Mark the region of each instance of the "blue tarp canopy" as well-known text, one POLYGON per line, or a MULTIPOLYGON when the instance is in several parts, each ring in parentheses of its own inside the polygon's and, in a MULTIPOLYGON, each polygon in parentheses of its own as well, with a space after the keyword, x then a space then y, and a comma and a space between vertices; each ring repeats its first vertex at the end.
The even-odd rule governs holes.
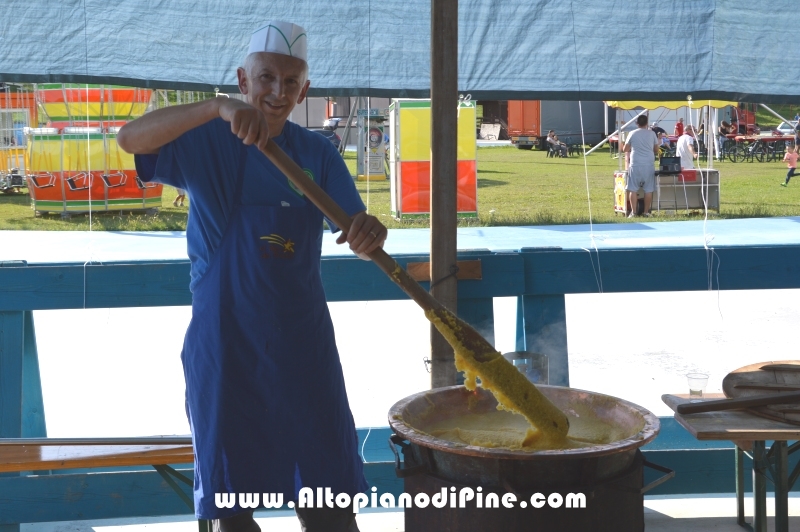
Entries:
MULTIPOLYGON (((108 83, 160 88, 236 91, 235 68, 242 63, 251 30, 267 20, 289 20, 306 27, 309 35, 309 61, 313 95, 361 95, 427 98, 430 84, 430 0, 349 0, 337 3, 314 0, 160 0, 4 0, 0 28, 0 81, 108 83)), ((476 99, 555 99, 559 100, 670 99, 716 99, 762 102, 800 102, 800 62, 793 60, 793 33, 782 31, 797 5, 795 0, 676 0, 665 2, 643 0, 459 0, 459 91, 476 99)))

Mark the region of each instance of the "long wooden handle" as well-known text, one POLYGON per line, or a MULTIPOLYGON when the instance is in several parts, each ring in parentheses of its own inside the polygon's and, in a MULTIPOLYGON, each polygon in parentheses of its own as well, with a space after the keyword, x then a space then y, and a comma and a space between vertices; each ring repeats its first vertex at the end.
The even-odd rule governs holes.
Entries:
MULTIPOLYGON (((312 179, 278 146, 271 139, 263 152, 290 181, 335 224, 345 232, 349 232, 351 223, 350 216, 312 179)), ((367 255, 383 271, 413 300, 425 310, 435 310, 444 309, 443 305, 434 298, 418 283, 390 256, 382 248, 378 248, 367 255)))
POLYGON ((717 411, 741 409, 758 406, 764 406, 774 404, 780 404, 800 402, 800 392, 788 393, 768 394, 744 398, 715 400, 696 403, 686 403, 678 405, 676 410, 680 414, 688 414, 717 411))
MULTIPOLYGON (((488 341, 470 326, 436 300, 425 290, 380 247, 368 255, 395 283, 426 311, 426 316, 453 347, 482 380, 482 384, 494 393, 499 402, 507 408, 521 413, 531 424, 539 429, 539 435, 554 442, 563 442, 569 428, 569 422, 566 416, 529 381, 498 353, 488 341), (483 370, 482 363, 493 362, 499 359, 501 369, 483 370)), ((333 222, 345 231, 349 231, 351 225, 349 216, 271 140, 263 152, 289 180, 333 222)))
POLYGON ((761 370, 769 371, 770 370, 785 371, 789 371, 800 372, 800 364, 768 364, 760 367, 761 370))

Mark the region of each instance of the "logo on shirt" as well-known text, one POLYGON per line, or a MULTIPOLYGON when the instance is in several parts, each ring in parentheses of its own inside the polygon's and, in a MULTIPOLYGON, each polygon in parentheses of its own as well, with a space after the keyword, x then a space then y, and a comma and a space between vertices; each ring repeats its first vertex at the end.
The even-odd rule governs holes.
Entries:
MULTIPOLYGON (((293 182, 287 178, 288 185, 295 193, 302 197, 304 196, 303 192, 297 188, 293 182)), ((310 169, 304 168, 303 170, 306 175, 313 181, 315 181, 314 174, 310 169)))
POLYGON ((264 245, 261 246, 261 258, 267 259, 270 258, 292 258, 295 251, 294 247, 295 243, 291 239, 287 239, 277 234, 272 234, 260 237, 260 240, 265 241, 264 245))

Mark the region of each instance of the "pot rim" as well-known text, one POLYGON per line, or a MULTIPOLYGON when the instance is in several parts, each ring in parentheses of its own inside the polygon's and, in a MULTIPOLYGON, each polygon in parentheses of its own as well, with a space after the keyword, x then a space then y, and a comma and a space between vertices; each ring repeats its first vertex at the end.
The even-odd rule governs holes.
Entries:
MULTIPOLYGON (((627 407, 640 413, 644 420, 644 425, 640 431, 630 437, 610 443, 574 449, 526 451, 483 447, 454 442, 435 437, 411 426, 403 419, 403 412, 410 403, 428 394, 444 393, 466 389, 462 384, 417 393, 400 400, 389 409, 389 425, 396 434, 414 444, 440 451, 469 456, 502 459, 528 460, 577 459, 602 456, 630 451, 642 446, 654 439, 660 431, 660 420, 647 409, 626 400, 605 394, 572 388, 548 385, 536 385, 541 389, 564 389, 596 396, 610 398, 627 407)), ((478 386, 476 390, 489 394, 491 393, 478 386)))

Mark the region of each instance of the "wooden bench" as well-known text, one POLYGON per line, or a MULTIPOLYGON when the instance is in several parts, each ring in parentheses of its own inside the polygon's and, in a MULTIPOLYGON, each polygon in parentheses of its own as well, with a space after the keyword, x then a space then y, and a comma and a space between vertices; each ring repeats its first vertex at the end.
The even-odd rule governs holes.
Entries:
MULTIPOLYGON (((194 511, 193 499, 175 480, 192 487, 194 481, 172 468, 170 464, 193 463, 194 459, 191 437, 141 437, 134 438, 0 438, 0 473, 14 473, 32 471, 47 471, 71 469, 86 469, 112 467, 123 467, 151 465, 183 501, 194 511)), ((211 521, 200 519, 198 523, 200 532, 211 532, 211 521)))

